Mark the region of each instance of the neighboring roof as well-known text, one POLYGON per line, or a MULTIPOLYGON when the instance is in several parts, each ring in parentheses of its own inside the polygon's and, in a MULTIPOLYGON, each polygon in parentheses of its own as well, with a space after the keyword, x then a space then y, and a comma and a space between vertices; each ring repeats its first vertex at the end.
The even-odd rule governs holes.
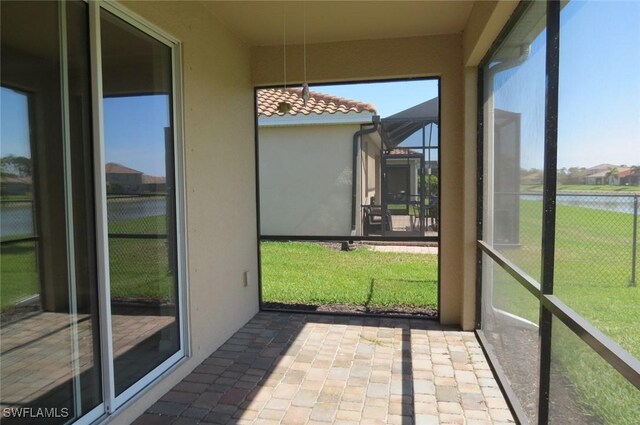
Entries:
POLYGON ((142 184, 163 184, 167 181, 165 177, 151 176, 147 175, 143 175, 142 178, 142 184))
POLYGON ((367 112, 376 114, 375 105, 358 101, 312 91, 310 91, 310 98, 305 106, 301 94, 302 89, 298 88, 274 89, 258 89, 258 115, 269 117, 274 116, 296 115, 329 114, 344 113, 342 114, 367 112), (278 104, 281 102, 287 102, 291 104, 291 110, 286 113, 278 112, 278 104))
POLYGON ((403 148, 396 148, 392 150, 386 155, 396 156, 405 155, 417 155, 421 156, 422 155, 419 151, 403 148))
POLYGON ((106 173, 111 174, 143 174, 142 172, 116 163, 108 163, 105 165, 106 173))
POLYGON ((616 176, 620 178, 629 176, 629 175, 633 174, 632 170, 630 168, 626 167, 620 167, 612 166, 607 168, 605 169, 607 170, 603 170, 596 173, 589 174, 585 177, 592 178, 605 177, 609 177, 609 169, 617 168, 617 172, 616 176))
POLYGON ((585 177, 589 178, 601 178, 608 177, 607 175, 607 171, 601 171, 601 172, 590 174, 585 177))
POLYGON ((601 164, 588 168, 587 167, 587 171, 606 170, 608 170, 612 168, 616 168, 619 166, 612 164, 608 164, 604 163, 606 164, 601 164))
POLYGON ((620 168, 618 172, 618 177, 623 178, 623 177, 627 177, 631 175, 635 174, 632 168, 620 168))

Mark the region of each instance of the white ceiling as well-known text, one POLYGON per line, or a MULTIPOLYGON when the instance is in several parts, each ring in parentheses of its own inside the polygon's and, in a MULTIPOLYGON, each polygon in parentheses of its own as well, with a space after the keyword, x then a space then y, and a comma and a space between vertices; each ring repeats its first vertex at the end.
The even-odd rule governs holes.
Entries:
POLYGON ((306 40, 308 44, 343 41, 396 38, 459 33, 463 30, 472 9, 474 1, 442 1, 425 0, 421 1, 292 1, 288 2, 268 1, 203 1, 204 6, 212 13, 233 33, 247 44, 253 46, 283 45, 284 22, 286 17, 287 44, 302 44, 304 23, 306 13, 306 40))

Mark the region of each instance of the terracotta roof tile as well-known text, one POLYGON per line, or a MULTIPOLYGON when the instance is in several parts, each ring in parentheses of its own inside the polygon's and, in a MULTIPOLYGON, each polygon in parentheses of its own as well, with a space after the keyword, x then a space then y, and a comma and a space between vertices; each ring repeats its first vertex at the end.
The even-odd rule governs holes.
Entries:
POLYGON ((142 176, 142 184, 162 184, 166 183, 166 178, 164 177, 152 176, 144 174, 142 176))
POLYGON ((414 150, 403 148, 394 148, 394 149, 390 151, 389 155, 421 155, 421 152, 414 150))
POLYGON ((281 102, 288 102, 292 106, 290 111, 286 113, 294 116, 299 114, 308 115, 313 113, 318 115, 326 113, 330 114, 355 112, 356 113, 366 112, 377 113, 375 105, 321 93, 310 91, 310 99, 305 107, 301 94, 302 88, 288 88, 286 89, 262 89, 258 90, 258 114, 266 117, 278 115, 283 117, 285 113, 278 112, 278 104, 281 102))
POLYGON ((105 165, 106 173, 121 174, 143 174, 142 172, 122 165, 117 163, 108 163, 105 165))

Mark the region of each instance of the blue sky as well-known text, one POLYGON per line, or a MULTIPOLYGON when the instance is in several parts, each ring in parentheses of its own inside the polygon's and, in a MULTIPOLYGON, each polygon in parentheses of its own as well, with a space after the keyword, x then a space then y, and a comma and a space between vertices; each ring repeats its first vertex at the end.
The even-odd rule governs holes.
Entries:
POLYGON ((12 154, 18 156, 30 157, 29 134, 28 122, 26 118, 28 115, 27 97, 25 95, 3 87, 0 87, 0 156, 4 156, 12 154))
MULTIPOLYGON (((573 2, 565 6, 562 13, 558 167, 590 166, 605 162, 616 164, 640 164, 640 43, 640 1, 620 2, 573 2)), ((169 109, 167 96, 142 96, 126 98, 109 98, 104 101, 106 150, 106 162, 118 162, 151 175, 164 176, 164 127, 168 125, 169 109)), ((504 72, 496 77, 496 107, 522 114, 521 167, 526 168, 542 168, 542 153, 544 113, 544 33, 534 43, 528 62, 517 69, 504 72)), ((380 115, 385 117, 437 96, 437 82, 433 80, 414 80, 405 82, 311 86, 313 90, 375 104, 380 115)), ((0 155, 29 155, 28 131, 25 96, 3 88, 0 92, 0 155)))
POLYGON ((389 116, 413 106, 431 99, 438 96, 438 84, 437 80, 432 79, 430 80, 416 80, 400 82, 385 82, 339 85, 311 85, 311 90, 347 98, 367 103, 371 103, 375 105, 379 115, 383 118, 389 116))
POLYGON ((165 141, 164 130, 169 124, 169 97, 165 95, 150 95, 146 96, 106 98, 104 102, 105 152, 107 162, 115 162, 138 170, 152 176, 165 176, 165 141))
MULTIPOLYGON (((168 96, 162 95, 106 98, 104 104, 105 148, 106 162, 116 162, 154 176, 165 176, 165 151, 164 128, 169 125, 169 111, 168 96)), ((11 155, 30 157, 27 98, 24 94, 2 87, 0 91, 0 117, 2 125, 0 126, 1 156, 11 155)))
POLYGON ((606 162, 615 164, 640 165, 640 1, 624 2, 570 2, 561 13, 560 56, 559 140, 558 157, 559 167, 567 167, 573 164, 596 164, 606 162))

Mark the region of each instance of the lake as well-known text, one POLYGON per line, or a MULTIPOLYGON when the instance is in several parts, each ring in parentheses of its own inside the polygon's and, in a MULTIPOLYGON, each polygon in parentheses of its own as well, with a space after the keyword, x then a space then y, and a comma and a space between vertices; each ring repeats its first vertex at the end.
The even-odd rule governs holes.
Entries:
MULTIPOLYGON (((634 213, 634 196, 630 195, 622 196, 618 195, 574 194, 559 194, 557 197, 557 204, 562 205, 575 206, 585 208, 632 214, 634 213)), ((542 201, 542 194, 528 194, 520 194, 522 200, 529 200, 542 201)))
MULTIPOLYGON (((166 199, 162 197, 134 198, 123 198, 112 198, 107 201, 108 218, 109 222, 114 222, 154 216, 166 215, 166 199)), ((3 238, 12 236, 23 235, 33 235, 35 231, 31 201, 5 201, 1 203, 0 216, 0 234, 3 238)))

